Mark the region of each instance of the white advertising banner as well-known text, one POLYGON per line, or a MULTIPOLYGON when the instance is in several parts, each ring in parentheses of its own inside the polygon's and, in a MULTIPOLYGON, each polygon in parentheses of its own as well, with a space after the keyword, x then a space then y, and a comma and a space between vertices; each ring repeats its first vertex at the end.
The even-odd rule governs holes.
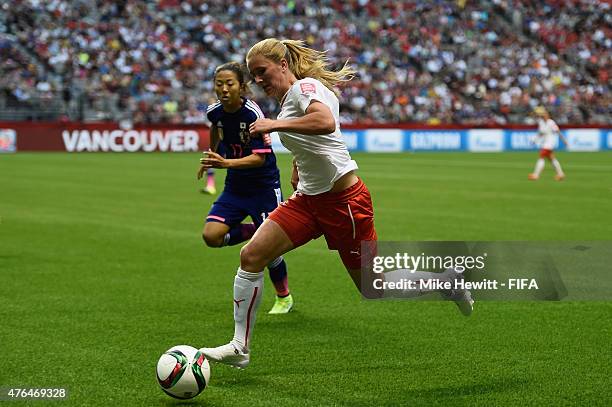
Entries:
POLYGON ((467 145, 468 151, 477 152, 500 152, 504 150, 504 131, 500 129, 475 129, 468 131, 468 143, 467 145))

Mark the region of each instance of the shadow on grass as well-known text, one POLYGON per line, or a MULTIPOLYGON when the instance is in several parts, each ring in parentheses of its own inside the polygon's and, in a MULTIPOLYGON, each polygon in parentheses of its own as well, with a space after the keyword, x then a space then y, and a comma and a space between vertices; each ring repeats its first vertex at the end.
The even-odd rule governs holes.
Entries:
MULTIPOLYGON (((467 402, 479 400, 482 401, 488 400, 494 405, 497 398, 494 394, 509 393, 514 393, 519 394, 523 391, 529 388, 529 380, 525 379, 507 378, 497 378, 492 380, 475 383, 453 384, 430 388, 419 388, 407 389, 401 392, 402 396, 402 400, 411 404, 420 404, 450 403, 457 402, 459 398, 467 402)), ((346 400, 351 405, 355 400, 346 400)))
POLYGON ((212 387, 208 387, 199 395, 192 399, 184 400, 176 399, 168 397, 162 401, 161 405, 169 407, 180 406, 205 406, 209 407, 227 405, 224 401, 219 401, 220 396, 222 398, 228 394, 237 394, 248 395, 250 391, 259 391, 270 386, 270 382, 267 378, 249 374, 229 367, 223 367, 223 371, 218 374, 214 379, 214 383, 212 387))
MULTIPOLYGON (((160 404, 167 407, 182 406, 205 406, 210 407, 214 406, 229 405, 224 401, 220 401, 219 398, 224 398, 225 395, 237 394, 248 395, 250 390, 258 391, 270 385, 269 381, 265 380, 261 380, 256 376, 249 376, 248 378, 244 377, 231 377, 226 378, 222 377, 214 381, 214 388, 207 388, 199 395, 192 399, 184 400, 174 399, 169 397, 160 404)), ((231 402, 231 398, 226 401, 231 402)))
MULTIPOLYGON (((215 380, 214 385, 216 387, 223 388, 225 391, 234 389, 237 390, 248 390, 249 388, 260 389, 264 388, 269 385, 269 380, 265 376, 255 375, 244 376, 240 375, 233 375, 231 376, 222 376, 215 380)), ((223 372, 226 374, 230 374, 233 372, 223 372)), ((235 368, 230 370, 235 371, 235 368)))
MULTIPOLYGON (((375 393, 376 385, 359 391, 343 393, 341 389, 333 394, 328 394, 311 397, 311 402, 345 406, 389 406, 408 405, 412 406, 451 405, 471 405, 476 404, 495 405, 500 402, 500 394, 510 394, 509 399, 518 401, 524 397, 523 392, 530 387, 527 379, 498 378, 486 382, 458 384, 428 388, 417 383, 407 383, 406 387, 411 386, 415 387, 402 389, 402 384, 398 383, 393 386, 396 390, 389 392, 375 393), (515 398, 511 394, 516 394, 515 398)), ((297 400, 304 397, 303 392, 285 389, 285 393, 291 398, 297 400)), ((507 401, 508 396, 502 398, 507 401)), ((449 381, 453 379, 449 377, 449 381)))

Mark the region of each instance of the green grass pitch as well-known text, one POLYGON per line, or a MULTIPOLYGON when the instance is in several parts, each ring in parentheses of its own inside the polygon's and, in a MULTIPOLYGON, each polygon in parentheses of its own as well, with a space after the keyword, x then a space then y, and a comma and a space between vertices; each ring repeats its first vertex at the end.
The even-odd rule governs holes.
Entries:
MULTIPOLYGON (((477 302, 473 316, 465 319, 449 302, 362 302, 335 252, 328 251, 322 238, 286 255, 290 285, 296 300, 295 312, 281 317, 267 315, 274 293, 268 278, 254 336, 251 366, 243 372, 213 364, 210 387, 201 395, 185 403, 169 398, 159 390, 154 373, 159 354, 174 345, 217 346, 232 336, 232 286, 240 248, 205 249, 200 237, 202 222, 214 198, 199 194, 195 177, 199 154, 46 154, 22 153, 0 157, 0 387, 67 387, 70 398, 53 405, 98 406, 162 406, 445 405, 612 405, 612 302, 477 302)), ((554 183, 550 164, 538 183, 526 180, 537 158, 537 153, 471 154, 461 153, 353 154, 373 197, 380 240, 612 240, 612 153, 559 153, 568 180, 554 183)), ((289 156, 278 156, 286 196, 289 192, 289 156)))

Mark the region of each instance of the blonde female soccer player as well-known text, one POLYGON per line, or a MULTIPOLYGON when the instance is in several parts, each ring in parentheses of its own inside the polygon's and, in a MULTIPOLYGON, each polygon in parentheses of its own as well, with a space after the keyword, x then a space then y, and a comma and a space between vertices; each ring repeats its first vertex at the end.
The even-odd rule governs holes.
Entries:
MULTIPOLYGON (((341 134, 339 122, 339 102, 335 92, 335 86, 351 79, 354 72, 346 63, 338 72, 330 70, 324 53, 306 47, 302 41, 270 38, 255 44, 249 51, 246 58, 249 71, 257 84, 269 95, 277 99, 281 107, 277 120, 261 118, 250 124, 250 134, 278 133, 282 142, 294 156, 293 177, 297 190, 291 197, 272 212, 240 254, 240 263, 234 283, 234 337, 228 344, 213 348, 201 348, 202 352, 211 360, 242 368, 249 365, 251 338, 263 286, 263 268, 270 260, 323 235, 330 250, 338 250, 341 259, 356 286, 364 293, 369 287, 362 287, 361 264, 362 259, 361 242, 376 242, 373 206, 368 188, 355 173, 357 165, 350 155, 341 134)), ((414 273, 398 270, 385 274, 385 278, 430 278, 439 273, 414 273)), ((471 299, 462 291, 450 299, 471 312, 471 299)))

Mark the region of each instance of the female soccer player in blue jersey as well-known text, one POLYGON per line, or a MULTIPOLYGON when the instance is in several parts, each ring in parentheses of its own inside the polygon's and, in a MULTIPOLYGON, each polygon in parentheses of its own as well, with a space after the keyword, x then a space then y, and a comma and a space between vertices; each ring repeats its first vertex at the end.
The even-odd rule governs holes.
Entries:
MULTIPOLYGON (((250 239, 269 214, 283 201, 276 158, 269 143, 265 143, 261 136, 251 137, 249 133, 249 127, 256 119, 265 118, 258 105, 253 101, 242 96, 247 88, 244 72, 240 64, 233 62, 221 65, 216 69, 214 77, 214 89, 219 100, 207 108, 207 116, 211 123, 211 150, 204 153, 197 176, 201 179, 205 171, 211 168, 227 168, 224 190, 214 203, 207 217, 202 236, 208 247, 219 247, 238 244, 250 239), (248 215, 254 223, 241 223, 248 215), (221 147, 224 155, 217 153, 217 144, 221 147)), ((293 308, 293 300, 288 288, 286 263, 281 255, 268 264, 269 273, 276 290, 276 301, 269 314, 286 314, 293 308)))

